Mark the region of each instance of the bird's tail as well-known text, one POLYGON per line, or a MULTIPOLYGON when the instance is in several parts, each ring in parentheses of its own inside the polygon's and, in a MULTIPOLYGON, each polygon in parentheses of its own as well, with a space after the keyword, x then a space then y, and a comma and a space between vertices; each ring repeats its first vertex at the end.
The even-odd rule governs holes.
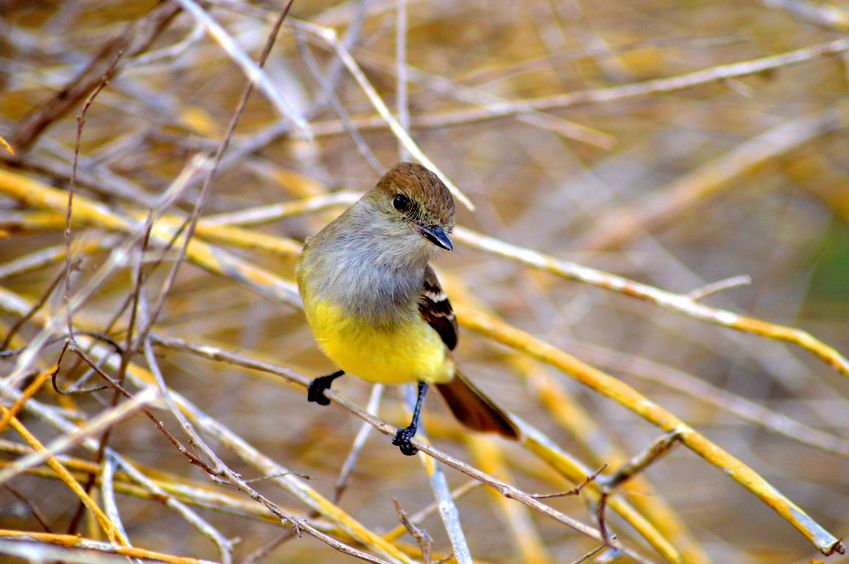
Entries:
POLYGON ((517 440, 520 434, 518 429, 509 416, 457 369, 454 379, 447 383, 440 383, 435 385, 443 397, 456 418, 466 426, 476 431, 497 433, 508 439, 517 440))

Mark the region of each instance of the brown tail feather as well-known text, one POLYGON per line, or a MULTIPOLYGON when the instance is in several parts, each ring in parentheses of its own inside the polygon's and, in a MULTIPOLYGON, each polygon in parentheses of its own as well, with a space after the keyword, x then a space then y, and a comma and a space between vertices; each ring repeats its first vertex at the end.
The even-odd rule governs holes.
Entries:
POLYGON ((482 432, 495 432, 506 438, 516 440, 519 436, 519 431, 508 415, 503 411, 489 398, 473 384, 458 370, 452 382, 437 384, 436 386, 456 418, 467 427, 482 432))

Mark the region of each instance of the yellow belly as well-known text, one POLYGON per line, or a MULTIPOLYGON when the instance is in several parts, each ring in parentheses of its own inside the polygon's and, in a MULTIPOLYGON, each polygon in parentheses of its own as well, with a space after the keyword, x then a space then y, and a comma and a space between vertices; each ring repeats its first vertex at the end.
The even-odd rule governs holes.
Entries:
POLYGON ((395 384, 419 382, 434 383, 450 381, 454 375, 454 366, 439 335, 426 322, 416 315, 412 315, 409 322, 400 324, 388 329, 367 324, 349 316, 342 315, 340 308, 331 302, 312 303, 307 299, 305 306, 307 320, 318 343, 327 356, 343 370, 368 381, 395 384))

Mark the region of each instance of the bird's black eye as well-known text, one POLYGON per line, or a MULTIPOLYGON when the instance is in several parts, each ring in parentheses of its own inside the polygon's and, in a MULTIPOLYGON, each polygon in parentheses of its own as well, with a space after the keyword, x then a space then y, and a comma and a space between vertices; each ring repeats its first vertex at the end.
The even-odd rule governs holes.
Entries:
POLYGON ((406 196, 402 194, 397 194, 393 199, 392 203, 395 209, 404 212, 409 211, 411 203, 410 199, 406 196))

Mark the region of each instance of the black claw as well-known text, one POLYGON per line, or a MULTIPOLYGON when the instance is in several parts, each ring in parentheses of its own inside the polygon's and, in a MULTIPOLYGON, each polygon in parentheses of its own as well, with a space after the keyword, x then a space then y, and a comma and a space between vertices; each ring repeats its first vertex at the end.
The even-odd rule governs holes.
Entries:
POLYGON ((308 401, 316 403, 320 405, 329 405, 330 401, 324 394, 324 393, 328 386, 321 385, 316 378, 315 380, 311 381, 308 390, 308 401))
POLYGON ((316 378, 311 381, 308 387, 308 401, 317 403, 320 405, 329 405, 330 401, 325 395, 325 391, 330 389, 333 381, 344 374, 342 370, 329 375, 316 378))
POLYGON ((399 447, 400 451, 407 456, 412 456, 418 453, 418 449, 412 445, 411 440, 416 435, 416 427, 411 426, 399 430, 395 435, 392 441, 392 444, 399 447))

